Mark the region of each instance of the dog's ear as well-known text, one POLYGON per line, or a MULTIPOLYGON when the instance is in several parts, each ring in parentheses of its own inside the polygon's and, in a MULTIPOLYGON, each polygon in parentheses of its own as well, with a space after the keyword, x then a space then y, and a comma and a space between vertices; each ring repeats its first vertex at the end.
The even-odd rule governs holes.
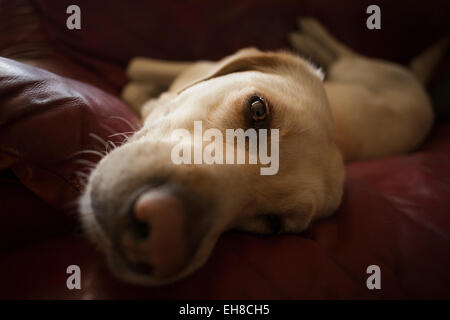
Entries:
POLYGON ((279 72, 294 74, 304 72, 311 73, 323 80, 323 75, 320 70, 299 56, 286 52, 263 52, 254 48, 247 48, 239 51, 234 54, 223 59, 209 66, 201 68, 196 72, 195 76, 186 81, 176 82, 172 85, 171 91, 179 93, 200 82, 208 80, 217 77, 232 73, 255 70, 271 73, 279 72))

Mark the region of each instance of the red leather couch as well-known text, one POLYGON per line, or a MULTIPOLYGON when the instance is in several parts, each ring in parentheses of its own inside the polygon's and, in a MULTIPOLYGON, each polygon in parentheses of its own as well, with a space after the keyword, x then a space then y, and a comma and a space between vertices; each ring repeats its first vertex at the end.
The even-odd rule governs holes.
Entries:
MULTIPOLYGON (((1 0, 0 6, 0 166, 0 298, 7 299, 170 299, 221 299, 428 298, 450 298, 450 124, 438 122, 424 145, 414 153, 348 165, 343 204, 333 217, 315 223, 301 235, 261 236, 229 232, 222 237, 207 264, 189 278, 165 287, 148 288, 123 284, 110 275, 101 254, 80 234, 75 201, 81 190, 89 162, 98 161, 98 155, 79 151, 88 150, 104 151, 105 147, 96 136, 119 143, 123 137, 115 133, 132 131, 139 126, 139 119, 117 98, 126 80, 124 70, 128 60, 137 55, 178 60, 219 58, 245 46, 273 49, 287 47, 286 33, 295 29, 297 16, 315 16, 341 40, 365 54, 404 63, 434 42, 448 34, 450 5, 446 0, 414 4, 409 1, 376 1, 382 11, 382 30, 370 31, 365 26, 366 8, 373 1, 289 1, 247 0, 228 3, 196 0, 186 4, 180 1, 111 1, 103 3, 85 0, 75 1, 81 8, 81 30, 68 30, 66 9, 73 1, 1 0), (82 290, 68 290, 66 268, 74 264, 81 267, 82 290), (368 290, 366 267, 377 264, 381 270, 381 290, 368 290)), ((435 75, 430 89, 448 84, 449 61, 448 56, 435 75)), ((438 98, 434 99, 450 108, 450 101, 438 98)))

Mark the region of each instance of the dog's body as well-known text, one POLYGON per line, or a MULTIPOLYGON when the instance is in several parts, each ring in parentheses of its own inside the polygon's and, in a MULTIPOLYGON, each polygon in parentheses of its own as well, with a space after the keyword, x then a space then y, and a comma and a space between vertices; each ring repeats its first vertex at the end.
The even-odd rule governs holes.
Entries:
MULTIPOLYGON (((340 205, 344 175, 344 161, 374 158, 408 152, 419 146, 432 126, 433 116, 430 102, 422 86, 411 71, 397 65, 360 56, 336 41, 315 20, 303 19, 301 23, 303 33, 292 34, 291 41, 296 49, 315 60, 327 70, 327 80, 322 82, 322 73, 304 59, 288 53, 266 53, 253 49, 245 49, 218 62, 172 63, 140 58, 133 60, 127 72, 132 81, 124 90, 123 99, 142 113, 145 124, 127 143, 108 154, 92 173, 81 203, 84 224, 89 234, 108 255, 110 264, 117 275, 126 280, 143 284, 164 284, 188 275, 204 263, 221 233, 230 228, 262 233, 279 232, 301 232, 315 219, 331 214, 340 205), (170 159, 170 151, 175 142, 170 137, 173 130, 182 128, 192 132, 194 120, 202 120, 209 127, 223 131, 227 128, 280 128, 280 166, 278 174, 273 176, 260 176, 255 165, 174 165, 170 159), (261 120, 248 114, 249 100, 266 107, 261 120), (149 99, 165 90, 157 99, 149 99)), ((424 78, 429 70, 417 63, 420 75, 424 78)))

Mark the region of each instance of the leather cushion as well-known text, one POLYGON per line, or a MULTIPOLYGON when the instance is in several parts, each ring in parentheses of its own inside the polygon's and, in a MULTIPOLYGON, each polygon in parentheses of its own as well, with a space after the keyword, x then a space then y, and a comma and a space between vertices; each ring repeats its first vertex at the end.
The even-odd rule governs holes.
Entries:
POLYGON ((24 185, 55 208, 62 211, 76 213, 74 200, 78 197, 83 184, 85 175, 89 172, 90 162, 94 163, 100 159, 101 153, 111 149, 112 144, 105 145, 102 140, 120 144, 124 138, 120 133, 130 133, 140 126, 138 118, 117 98, 93 86, 48 72, 10 59, 0 58, 0 142, 0 163, 3 168, 10 168, 24 185))

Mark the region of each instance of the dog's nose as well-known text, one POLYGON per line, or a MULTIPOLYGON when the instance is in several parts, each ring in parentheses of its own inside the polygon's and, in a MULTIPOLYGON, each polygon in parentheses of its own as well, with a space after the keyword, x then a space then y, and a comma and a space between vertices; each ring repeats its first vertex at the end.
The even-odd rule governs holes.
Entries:
POLYGON ((179 197, 166 190, 154 189, 141 194, 135 201, 126 226, 120 237, 121 246, 123 255, 128 264, 137 271, 149 273, 153 276, 159 278, 165 278, 177 274, 187 264, 190 254, 189 246, 186 235, 186 222, 187 218, 182 201, 179 197))

